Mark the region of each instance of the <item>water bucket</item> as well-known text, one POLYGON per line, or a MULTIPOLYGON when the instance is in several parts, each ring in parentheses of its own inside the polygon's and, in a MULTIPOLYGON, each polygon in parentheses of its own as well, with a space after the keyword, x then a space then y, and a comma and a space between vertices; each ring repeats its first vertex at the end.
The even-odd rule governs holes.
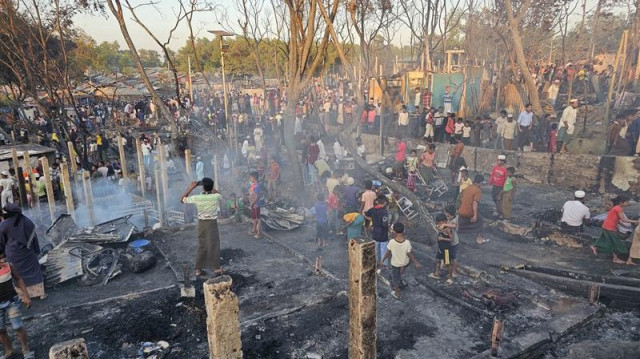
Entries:
POLYGON ((150 241, 146 239, 140 239, 133 241, 128 245, 132 252, 136 254, 144 251, 145 247, 149 245, 150 241))

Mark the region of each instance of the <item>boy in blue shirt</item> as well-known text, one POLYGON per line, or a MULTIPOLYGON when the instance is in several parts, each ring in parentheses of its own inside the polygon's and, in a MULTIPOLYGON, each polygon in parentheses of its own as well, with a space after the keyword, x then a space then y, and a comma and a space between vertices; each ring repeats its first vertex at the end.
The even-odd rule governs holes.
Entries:
POLYGON ((328 207, 323 194, 319 193, 317 196, 317 201, 314 207, 314 211, 316 219, 316 243, 319 249, 326 245, 326 240, 328 236, 328 207))

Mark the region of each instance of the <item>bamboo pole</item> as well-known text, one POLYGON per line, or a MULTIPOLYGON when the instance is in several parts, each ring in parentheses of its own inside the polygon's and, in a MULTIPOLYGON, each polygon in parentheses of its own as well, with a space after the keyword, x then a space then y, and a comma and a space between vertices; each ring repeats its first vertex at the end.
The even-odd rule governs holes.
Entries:
POLYGON ((27 206, 27 203, 25 202, 26 196, 24 187, 20 185, 20 178, 22 175, 19 165, 19 159, 17 154, 17 150, 13 147, 11 151, 12 152, 12 156, 13 166, 16 177, 16 182, 15 184, 18 188, 19 192, 20 204, 23 208, 27 206))
POLYGON ((609 119, 610 110, 610 106, 615 86, 616 77, 618 70, 618 66, 620 62, 621 54, 625 46, 624 44, 627 38, 628 30, 625 30, 622 35, 619 45, 614 64, 614 70, 610 82, 607 96, 607 100, 605 110, 605 115, 604 119, 605 123, 608 123, 609 119))
POLYGON ((23 156, 27 173, 29 177, 30 186, 30 190, 32 198, 32 200, 37 211, 39 213, 40 206, 39 202, 39 198, 36 194, 36 182, 35 177, 32 170, 31 164, 30 157, 27 150, 23 151, 23 156))
POLYGON ((142 145, 140 139, 136 139, 136 150, 137 156, 139 177, 140 183, 140 188, 142 196, 143 197, 145 197, 146 191, 146 179, 145 166, 143 157, 142 152, 142 145))
POLYGON ((191 150, 189 149, 185 149, 185 166, 187 175, 190 181, 194 180, 193 179, 192 160, 191 156, 192 156, 191 150))
POLYGON ((122 177, 125 178, 127 174, 127 168, 126 157, 124 149, 123 140, 121 135, 118 135, 117 140, 118 147, 120 159, 120 163, 122 171, 122 177))
POLYGON ((85 201, 89 216, 89 225, 94 226, 96 221, 94 209, 93 204, 93 199, 91 182, 90 177, 88 171, 83 171, 82 179, 85 197, 85 201))
POLYGON ((69 160, 71 167, 71 176, 75 179, 73 180, 78 180, 77 176, 77 170, 78 172, 76 157, 75 150, 72 142, 68 140, 67 144, 69 153, 69 160))
POLYGON ((42 165, 43 174, 45 178, 47 199, 48 200, 48 204, 51 220, 51 224, 56 220, 55 213, 56 206, 55 204, 55 200, 52 183, 51 173, 48 160, 46 156, 44 156, 39 159, 42 165))
POLYGON ((66 205, 68 214, 69 214, 75 219, 75 214, 73 198, 73 189, 72 184, 70 180, 69 169, 67 163, 62 163, 60 167, 61 172, 62 176, 64 191, 66 205))

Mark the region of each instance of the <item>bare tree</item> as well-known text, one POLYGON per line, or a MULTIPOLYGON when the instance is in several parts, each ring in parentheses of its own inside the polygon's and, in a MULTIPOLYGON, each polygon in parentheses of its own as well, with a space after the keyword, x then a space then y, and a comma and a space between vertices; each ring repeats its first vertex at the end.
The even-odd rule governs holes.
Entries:
POLYGON ((154 88, 143 66, 135 45, 132 40, 127 26, 122 5, 120 0, 107 0, 107 4, 111 12, 118 22, 122 34, 130 50, 138 71, 144 84, 152 98, 153 101, 162 118, 171 126, 173 140, 177 139, 178 129, 176 124, 167 106, 162 100, 154 88))
POLYGON ((509 24, 513 48, 515 55, 516 62, 522 73, 529 93, 529 100, 533 106, 534 111, 539 117, 543 113, 539 98, 538 92, 531 73, 528 66, 524 51, 520 29, 521 24, 527 13, 532 2, 532 0, 524 0, 517 12, 515 12, 512 4, 512 0, 504 0, 505 8, 509 24))
MULTIPOLYGON (((295 109, 302 92, 310 85, 314 75, 321 67, 325 53, 327 49, 330 35, 329 27, 323 26, 319 21, 321 19, 318 13, 318 2, 323 0, 283 0, 287 10, 288 30, 288 53, 287 72, 288 76, 287 87, 287 94, 288 98, 284 126, 285 135, 284 140, 292 169, 295 177, 293 183, 298 193, 303 193, 303 178, 299 159, 297 153, 296 142, 294 134, 295 109)), ((339 0, 333 0, 328 7, 328 15, 331 23, 335 18, 338 10, 339 0)))

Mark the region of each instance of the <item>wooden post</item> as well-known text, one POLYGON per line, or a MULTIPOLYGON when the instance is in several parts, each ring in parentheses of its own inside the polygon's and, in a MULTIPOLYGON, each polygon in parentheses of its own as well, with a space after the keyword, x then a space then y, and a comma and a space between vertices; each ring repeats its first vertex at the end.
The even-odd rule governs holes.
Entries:
POLYGON ((349 305, 349 346, 348 351, 350 359, 376 359, 376 341, 377 337, 376 328, 376 265, 375 242, 371 241, 364 242, 352 239, 349 243, 349 291, 348 295, 349 305))
POLYGON ((73 197, 73 189, 72 184, 70 180, 69 169, 67 163, 62 163, 60 168, 62 175, 65 199, 67 209, 67 213, 71 215, 75 219, 75 215, 73 197))
POLYGON ((609 119, 610 108, 611 102, 613 95, 617 75, 618 71, 618 66, 620 62, 621 57, 623 56, 622 52, 626 45, 628 30, 625 30, 622 35, 619 45, 614 64, 612 77, 611 77, 608 91, 606 104, 605 108, 605 112, 604 123, 608 123, 609 119))
POLYGON ((70 140, 67 142, 69 154, 69 160, 71 167, 71 176, 75 179, 73 180, 78 180, 77 174, 77 170, 78 171, 76 158, 75 151, 73 144, 70 140))
POLYGON ((11 132, 11 136, 12 144, 16 144, 15 132, 13 129, 11 132))
POLYGON ((159 157, 160 171, 162 190, 162 195, 165 209, 168 205, 168 192, 169 194, 168 186, 169 188, 168 181, 168 177, 166 163, 166 153, 165 146, 159 140, 158 153, 159 157))
POLYGON ((218 173, 218 167, 217 154, 214 154, 213 158, 214 176, 214 188, 217 190, 219 190, 219 183, 218 178, 219 180, 218 173))
POLYGON ((164 226, 164 205, 162 197, 162 188, 159 170, 158 167, 160 166, 154 164, 154 173, 155 185, 156 195, 158 210, 158 217, 161 228, 164 226))
POLYGON ((96 220, 95 215, 93 204, 93 198, 92 191, 91 182, 88 171, 83 171, 82 179, 84 191, 86 205, 89 215, 89 225, 91 226, 95 225, 96 220))
POLYGON ((51 224, 56 220, 55 211, 56 207, 55 203, 55 199, 53 191, 52 181, 50 169, 48 160, 45 155, 39 159, 42 164, 43 174, 45 178, 47 199, 48 200, 48 204, 51 220, 51 224))
POLYGON ((37 195, 35 187, 36 187, 36 180, 32 170, 30 158, 28 150, 23 151, 23 156, 27 173, 29 177, 30 186, 30 190, 32 198, 32 202, 34 203, 34 207, 37 211, 35 212, 39 213, 40 204, 39 203, 39 198, 37 195))
POLYGON ((16 179, 15 177, 16 182, 15 184, 18 188, 19 192, 20 204, 23 208, 27 207, 27 203, 25 202, 26 198, 25 189, 21 184, 20 179, 23 176, 20 170, 19 161, 16 148, 12 148, 11 153, 12 151, 12 156, 13 166, 15 173, 16 179))
POLYGON ((222 359, 239 359, 243 357, 242 348, 241 335, 238 316, 239 310, 239 306, 237 296, 231 291, 232 279, 227 275, 218 277, 207 280, 203 285, 207 318, 207 331, 209 347, 209 358, 222 359))
POLYGON ((503 335, 503 323, 501 320, 494 318, 492 330, 491 341, 491 355, 495 357, 496 356, 498 355, 498 350, 501 339, 502 341, 503 335))
POLYGON ((185 154, 184 152, 185 158, 185 166, 187 175, 190 181, 194 180, 193 179, 192 160, 191 156, 192 156, 191 150, 189 149, 185 149, 185 154))
POLYGON ((146 179, 145 166, 143 157, 142 152, 142 145, 140 139, 136 139, 136 151, 137 155, 139 179, 140 181, 140 186, 142 197, 145 197, 146 191, 146 179))
POLYGON ((122 137, 118 134, 117 141, 118 147, 122 172, 121 173, 123 178, 126 178, 128 172, 127 168, 126 157, 124 149, 123 141, 122 137))

